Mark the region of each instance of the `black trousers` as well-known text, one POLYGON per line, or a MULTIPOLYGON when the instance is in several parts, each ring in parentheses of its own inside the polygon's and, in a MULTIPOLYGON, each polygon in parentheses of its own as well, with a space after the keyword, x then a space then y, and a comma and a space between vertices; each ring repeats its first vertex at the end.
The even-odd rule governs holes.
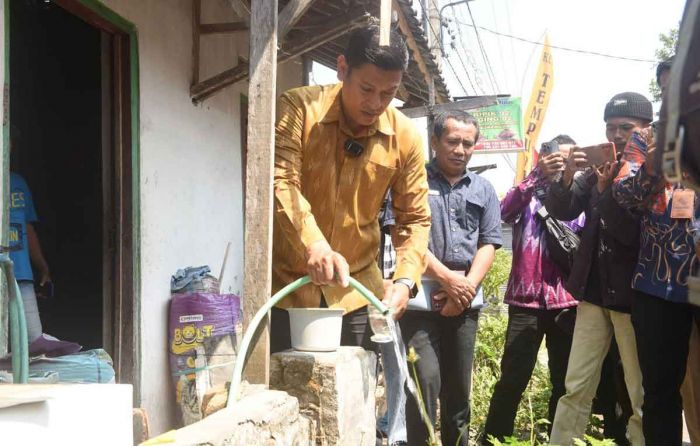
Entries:
MULTIPOLYGON (((434 425, 437 417, 437 404, 439 398, 441 410, 441 437, 443 445, 455 445, 462 431, 459 446, 466 446, 469 440, 470 406, 470 387, 475 341, 478 323, 479 310, 469 310, 456 317, 445 317, 436 312, 422 311, 407 311, 399 322, 404 341, 408 348, 413 347, 420 358, 415 365, 422 394, 427 411, 434 425)), ((409 395, 406 405, 407 436, 409 445, 425 445, 428 439, 428 431, 421 418, 416 401, 409 395)), ((412 365, 409 363, 409 372, 412 373, 412 365)))
POLYGON ((553 421, 558 400, 565 392, 565 378, 573 335, 562 330, 555 320, 563 310, 551 310, 533 309, 509 306, 508 312, 509 316, 503 357, 501 363, 501 377, 494 389, 485 426, 485 436, 491 435, 500 440, 513 434, 514 422, 518 406, 532 374, 541 342, 545 339, 549 358, 548 362, 552 387, 552 392, 549 402, 549 422, 553 421))
POLYGON ((644 391, 643 414, 643 428, 646 444, 655 446, 682 445, 682 404, 680 388, 685 376, 690 336, 693 320, 700 328, 700 308, 687 304, 673 303, 638 291, 633 307, 632 322, 634 326, 644 391))
MULTIPOLYGON (((343 317, 341 336, 341 345, 346 346, 358 346, 362 347, 366 350, 375 351, 375 345, 371 342, 370 338, 372 334, 368 321, 368 317, 367 306, 346 314, 343 317)), ((291 348, 291 339, 289 313, 283 309, 274 307, 271 311, 270 347, 271 353, 283 351, 291 348)))

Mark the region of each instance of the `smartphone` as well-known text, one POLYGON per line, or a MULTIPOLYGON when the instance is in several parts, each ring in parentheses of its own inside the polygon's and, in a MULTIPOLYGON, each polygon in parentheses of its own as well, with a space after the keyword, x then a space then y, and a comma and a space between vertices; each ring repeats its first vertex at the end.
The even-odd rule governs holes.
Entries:
POLYGON ((584 167, 599 166, 603 165, 607 162, 617 162, 617 156, 614 143, 606 143, 590 146, 579 148, 576 150, 586 154, 588 160, 584 167))
POLYGON ((658 119, 657 121, 653 121, 650 125, 653 142, 657 140, 658 126, 660 125, 658 119))
POLYGON ((541 157, 549 155, 555 153, 559 152, 559 145, 557 141, 549 141, 541 144, 541 148, 539 152, 539 156, 541 157))
POLYGON ((53 284, 50 280, 43 285, 35 285, 35 292, 37 297, 45 299, 49 299, 53 297, 54 291, 53 284))

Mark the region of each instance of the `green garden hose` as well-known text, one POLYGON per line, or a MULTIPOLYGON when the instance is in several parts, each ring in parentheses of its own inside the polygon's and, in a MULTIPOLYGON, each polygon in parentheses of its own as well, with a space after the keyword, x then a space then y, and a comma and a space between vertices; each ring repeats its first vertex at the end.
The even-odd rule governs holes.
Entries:
MULTIPOLYGON (((253 318, 244 334, 236 360, 228 396, 227 407, 230 406, 237 400, 248 349, 251 341, 259 324, 271 309, 275 305, 286 296, 299 288, 307 284, 311 281, 309 276, 304 276, 285 287, 270 298, 258 311, 253 318)), ((349 278, 350 285, 381 312, 385 316, 390 310, 369 290, 363 285, 353 278, 349 278)))
POLYGON ((14 265, 7 252, 0 254, 0 265, 4 271, 9 292, 9 318, 12 354, 13 383, 28 383, 29 367, 28 344, 28 338, 25 314, 20 290, 14 275, 14 265))

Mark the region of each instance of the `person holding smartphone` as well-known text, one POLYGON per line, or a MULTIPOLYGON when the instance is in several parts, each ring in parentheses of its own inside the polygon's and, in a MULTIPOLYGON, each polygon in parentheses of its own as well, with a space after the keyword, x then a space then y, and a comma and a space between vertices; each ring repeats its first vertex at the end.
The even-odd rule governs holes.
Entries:
MULTIPOLYGON (((687 367, 688 357, 697 361, 697 351, 690 352, 692 331, 700 326, 700 306, 690 304, 688 298, 688 276, 697 269, 696 239, 700 218, 700 204, 694 191, 678 183, 671 183, 655 172, 653 158, 656 152, 656 145, 650 128, 634 132, 622 155, 622 166, 613 186, 614 197, 620 205, 641 214, 641 230, 640 247, 632 283, 635 294, 632 316, 644 385, 644 434, 648 444, 682 445, 682 407, 687 406, 686 416, 696 417, 689 422, 690 431, 697 435, 697 412, 694 404, 697 400, 692 388, 686 388, 685 399, 681 399, 681 386, 685 378, 690 380, 686 386, 693 386, 693 372, 697 380, 697 371, 687 367)), ((664 87, 660 75, 659 84, 664 87)))
POLYGON ((36 298, 35 285, 48 290, 51 286, 51 277, 48 265, 43 254, 39 240, 33 225, 38 219, 31 192, 25 180, 21 175, 11 172, 10 183, 10 257, 14 264, 14 273, 20 289, 27 323, 28 339, 30 343, 38 338, 42 333, 42 327, 36 298), (32 265, 37 268, 38 278, 34 276, 32 265))
MULTIPOLYGON (((559 135, 551 141, 544 143, 540 151, 538 164, 524 180, 510 190, 500 202, 501 217, 504 222, 513 226, 513 257, 512 268, 505 294, 504 303, 508 304, 508 324, 503 357, 501 361, 501 376, 494 389, 484 430, 484 438, 491 436, 500 441, 513 434, 514 421, 519 403, 531 377, 541 343, 545 338, 548 354, 548 364, 552 386, 548 418, 552 423, 558 401, 565 391, 564 383, 571 344, 573 327, 566 327, 565 321, 573 322, 577 302, 565 286, 567 265, 558 265, 549 253, 546 237, 547 231, 546 222, 540 215, 551 182, 559 179, 575 141, 567 135, 559 135)), ((585 219, 583 214, 574 220, 562 223, 577 233, 583 227, 585 219)))
MULTIPOLYGON (((635 337, 630 315, 634 293, 630 286, 633 276, 639 250, 639 219, 637 215, 619 205, 612 196, 612 181, 618 170, 617 163, 608 163, 590 168, 579 174, 579 169, 587 164, 586 154, 575 149, 569 158, 561 180, 552 184, 544 205, 551 216, 560 220, 572 220, 585 211, 586 221, 581 236, 581 243, 575 257, 566 287, 579 302, 573 339, 565 383, 566 393, 558 402, 550 439, 551 444, 570 445, 574 439, 583 437, 587 426, 596 389, 601 378, 601 371, 612 340, 616 341, 624 371, 624 379, 631 403, 632 414, 627 424, 627 435, 633 446, 645 444, 642 429, 642 409, 643 391, 635 337)), ((604 117, 607 138, 621 153, 634 131, 647 127, 653 118, 652 104, 641 94, 626 92, 614 96, 605 106, 604 117)), ((623 432, 614 439, 623 444, 627 441, 623 432)))

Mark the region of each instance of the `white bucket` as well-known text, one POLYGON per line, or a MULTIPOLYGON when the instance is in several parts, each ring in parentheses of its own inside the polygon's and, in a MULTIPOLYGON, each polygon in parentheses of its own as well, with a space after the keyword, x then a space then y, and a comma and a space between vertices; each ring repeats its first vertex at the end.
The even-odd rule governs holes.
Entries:
POLYGON ((315 308, 288 308, 290 319, 291 344, 293 349, 301 351, 329 352, 334 351, 339 347, 340 343, 342 324, 343 309, 315 308))

